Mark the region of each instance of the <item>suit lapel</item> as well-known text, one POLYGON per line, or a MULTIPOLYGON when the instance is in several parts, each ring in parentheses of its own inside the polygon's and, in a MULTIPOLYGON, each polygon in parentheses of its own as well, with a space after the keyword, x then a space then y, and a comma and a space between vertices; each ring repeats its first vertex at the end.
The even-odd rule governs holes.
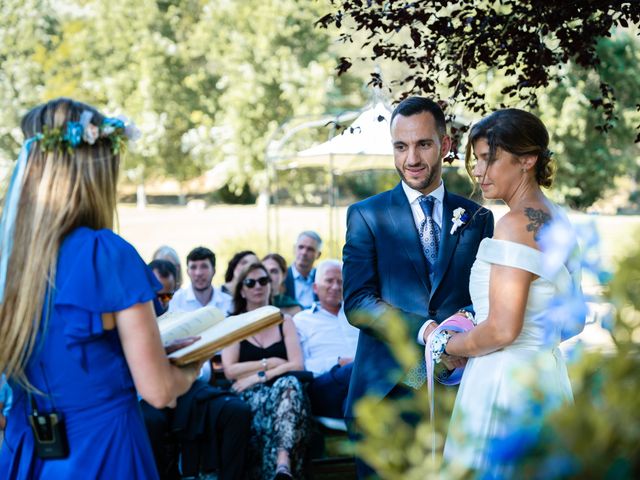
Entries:
POLYGON ((443 211, 441 232, 440 245, 435 270, 436 274, 433 279, 433 283, 431 291, 431 297, 439 286, 446 272, 454 251, 459 239, 458 231, 451 235, 450 233, 452 225, 451 220, 453 216, 453 210, 459 205, 454 205, 449 201, 450 197, 445 189, 445 194, 443 200, 443 211))
POLYGON ((411 209, 400 183, 391 192, 388 214, 391 222, 394 227, 398 241, 409 258, 412 265, 427 291, 429 290, 429 281, 427 275, 428 269, 411 209))

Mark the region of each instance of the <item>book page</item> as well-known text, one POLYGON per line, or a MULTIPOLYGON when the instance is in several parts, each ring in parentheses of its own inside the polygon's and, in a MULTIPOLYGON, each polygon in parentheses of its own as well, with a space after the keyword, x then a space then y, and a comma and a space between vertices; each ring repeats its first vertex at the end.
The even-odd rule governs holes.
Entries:
POLYGON ((163 315, 158 319, 158 326, 160 331, 163 344, 168 344, 175 340, 191 336, 196 336, 220 322, 224 321, 224 315, 222 311, 212 306, 207 306, 191 312, 174 312, 163 315))
POLYGON ((250 312, 239 315, 228 317, 220 322, 216 323, 204 331, 199 332, 200 340, 169 355, 179 366, 201 358, 207 358, 211 356, 217 351, 231 344, 246 338, 265 328, 278 324, 283 320, 280 311, 277 307, 265 306, 250 312))

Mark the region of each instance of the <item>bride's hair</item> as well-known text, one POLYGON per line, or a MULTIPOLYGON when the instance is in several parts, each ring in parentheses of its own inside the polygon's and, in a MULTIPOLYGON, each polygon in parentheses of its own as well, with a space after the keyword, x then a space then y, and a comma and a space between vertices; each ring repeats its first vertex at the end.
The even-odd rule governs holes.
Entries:
POLYGON ((473 180, 473 146, 478 139, 485 139, 489 145, 489 164, 495 162, 497 147, 517 156, 526 155, 537 155, 537 160, 535 166, 535 177, 538 184, 547 188, 551 186, 554 172, 554 166, 551 160, 553 153, 548 149, 549 139, 548 131, 542 121, 536 116, 523 110, 512 108, 496 111, 476 123, 470 130, 466 149, 465 166, 469 175, 473 180))
POLYGON ((105 117, 91 106, 65 98, 59 98, 38 106, 27 113, 21 124, 25 139, 37 138, 30 149, 18 205, 12 251, 9 257, 4 298, 0 307, 0 370, 24 385, 30 387, 24 373, 25 364, 33 351, 42 320, 46 328, 49 308, 43 313, 43 305, 51 305, 58 253, 63 238, 75 228, 85 226, 94 229, 112 229, 115 221, 116 187, 120 158, 119 149, 114 146, 120 141, 103 134, 83 141, 82 132, 72 140, 69 136, 70 127, 79 126, 82 117, 87 130, 101 133, 100 126, 104 126, 105 117))

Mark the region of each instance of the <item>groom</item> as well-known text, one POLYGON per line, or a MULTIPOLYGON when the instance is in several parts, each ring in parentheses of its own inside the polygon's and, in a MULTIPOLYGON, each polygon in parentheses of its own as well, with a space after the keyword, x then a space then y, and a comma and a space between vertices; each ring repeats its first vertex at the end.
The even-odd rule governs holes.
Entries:
MULTIPOLYGON (((392 113, 390 124, 395 166, 402 180, 395 188, 352 205, 348 210, 346 241, 343 252, 345 311, 350 323, 360 329, 360 333, 348 395, 345 416, 352 435, 357 435, 354 429, 354 405, 363 396, 372 395, 382 398, 398 398, 411 392, 410 387, 419 388, 425 382, 424 361, 407 373, 401 370, 385 339, 381 315, 391 310, 408 328, 412 339, 422 345, 436 325, 460 309, 471 304, 469 293, 469 275, 480 241, 493 234, 493 217, 491 212, 471 201, 447 191, 442 181, 442 159, 450 152, 451 140, 447 135, 444 113, 436 103, 426 98, 410 97, 401 102, 392 113)), ((365 465, 358 461, 358 474, 361 478, 373 472, 365 465)), ((456 359, 449 358, 449 365, 456 365, 456 359)))

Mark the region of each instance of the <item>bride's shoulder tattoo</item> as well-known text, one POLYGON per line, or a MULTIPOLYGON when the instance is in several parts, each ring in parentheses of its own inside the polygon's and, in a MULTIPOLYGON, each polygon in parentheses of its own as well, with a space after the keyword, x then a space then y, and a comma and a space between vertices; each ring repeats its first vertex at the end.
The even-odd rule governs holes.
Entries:
POLYGON ((551 220, 551 216, 543 210, 541 209, 525 208, 525 214, 530 221, 530 222, 527 226, 527 231, 532 232, 536 241, 538 240, 538 234, 541 228, 551 220))

